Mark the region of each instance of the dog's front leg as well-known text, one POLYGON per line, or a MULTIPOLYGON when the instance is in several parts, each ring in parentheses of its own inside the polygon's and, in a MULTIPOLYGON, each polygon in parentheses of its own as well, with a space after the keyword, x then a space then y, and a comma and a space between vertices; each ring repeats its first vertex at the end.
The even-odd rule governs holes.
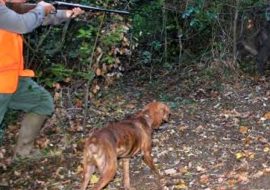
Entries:
POLYGON ((150 168, 155 175, 157 177, 158 181, 159 190, 163 190, 164 188, 164 182, 162 182, 162 177, 160 173, 156 167, 155 167, 152 156, 151 157, 151 152, 149 151, 145 152, 144 153, 143 158, 144 156, 144 161, 150 168))
POLYGON ((163 186, 161 180, 161 175, 157 168, 155 167, 152 156, 151 155, 151 147, 149 143, 148 146, 144 146, 142 149, 143 155, 143 159, 146 164, 147 164, 158 179, 159 189, 163 189, 163 186))
POLYGON ((143 159, 144 161, 150 168, 159 179, 160 179, 161 176, 159 172, 155 166, 153 160, 152 155, 151 157, 151 152, 152 148, 151 141, 150 139, 145 139, 145 141, 142 147, 143 159))
POLYGON ((125 190, 129 190, 131 189, 130 184, 129 168, 129 160, 131 159, 127 158, 123 158, 122 160, 123 164, 123 180, 124 188, 125 190))
POLYGON ((161 177, 161 176, 159 172, 155 166, 153 160, 152 155, 151 157, 151 152, 147 151, 148 152, 144 152, 143 158, 144 156, 144 161, 150 168, 158 178, 159 180, 161 177))

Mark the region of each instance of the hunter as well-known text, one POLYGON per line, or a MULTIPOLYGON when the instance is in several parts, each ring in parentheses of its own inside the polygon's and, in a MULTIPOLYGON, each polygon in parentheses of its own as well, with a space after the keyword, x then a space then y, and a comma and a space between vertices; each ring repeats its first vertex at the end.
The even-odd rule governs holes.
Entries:
POLYGON ((13 3, 24 3, 24 0, 0 0, 0 127, 7 109, 11 109, 24 111, 26 113, 21 123, 21 127, 19 133, 17 143, 14 152, 14 158, 23 157, 29 157, 33 151, 34 141, 46 119, 53 113, 54 109, 53 99, 49 92, 32 80, 31 77, 34 77, 34 72, 24 68, 23 51, 23 41, 22 34, 28 33, 32 31, 40 25, 54 24, 58 24, 62 22, 75 17, 83 13, 81 9, 77 8, 70 10, 57 10, 50 4, 43 1, 39 2, 35 8, 23 14, 16 13, 16 12, 6 6, 7 1, 13 3), (53 12, 57 12, 54 14, 50 14, 53 12))

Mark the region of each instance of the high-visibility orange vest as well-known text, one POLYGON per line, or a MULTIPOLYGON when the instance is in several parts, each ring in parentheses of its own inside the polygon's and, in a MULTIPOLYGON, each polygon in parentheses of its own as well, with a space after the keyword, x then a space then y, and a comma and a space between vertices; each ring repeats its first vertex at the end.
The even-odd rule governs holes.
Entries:
POLYGON ((34 76, 34 72, 31 70, 24 70, 23 51, 23 43, 22 36, 18 34, 0 29, 0 93, 13 93, 16 91, 18 84, 19 76, 23 76, 32 77, 34 76))

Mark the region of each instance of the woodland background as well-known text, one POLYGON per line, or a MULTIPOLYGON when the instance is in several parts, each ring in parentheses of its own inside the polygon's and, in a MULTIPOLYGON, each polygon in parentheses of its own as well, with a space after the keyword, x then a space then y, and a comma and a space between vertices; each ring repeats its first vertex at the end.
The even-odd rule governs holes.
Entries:
POLYGON ((201 66, 210 72, 213 67, 223 73, 232 69, 248 70, 255 73, 254 60, 250 64, 241 60, 237 47, 239 39, 247 38, 254 41, 258 32, 264 25, 266 18, 267 1, 242 0, 209 1, 205 0, 167 1, 163 0, 149 1, 138 0, 122 1, 111 0, 103 1, 87 1, 73 1, 76 3, 97 5, 110 8, 130 10, 131 14, 127 16, 117 15, 103 15, 103 13, 91 14, 86 14, 80 18, 60 26, 43 27, 25 37, 26 47, 26 61, 29 67, 34 68, 38 71, 38 80, 46 86, 50 87, 59 82, 70 83, 76 80, 88 81, 90 88, 90 94, 97 95, 101 89, 113 83, 114 79, 126 74, 130 69, 143 69, 147 67, 162 67, 168 70, 178 70, 180 74, 184 74, 189 67, 196 66, 201 66))

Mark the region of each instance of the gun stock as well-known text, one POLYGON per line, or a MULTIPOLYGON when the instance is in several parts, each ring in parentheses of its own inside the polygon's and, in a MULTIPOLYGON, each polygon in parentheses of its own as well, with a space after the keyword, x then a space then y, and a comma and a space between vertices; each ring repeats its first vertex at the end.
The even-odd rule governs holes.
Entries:
MULTIPOLYGON (((55 1, 51 3, 54 7, 55 5, 56 10, 69 10, 77 7, 87 12, 89 11, 92 12, 98 12, 113 13, 126 15, 130 13, 129 12, 124 10, 120 10, 106 9, 106 8, 90 6, 79 4, 70 3, 58 1, 55 1)), ((18 13, 22 14, 27 12, 35 8, 37 4, 29 3, 6 3, 7 7, 8 7, 18 13)))

